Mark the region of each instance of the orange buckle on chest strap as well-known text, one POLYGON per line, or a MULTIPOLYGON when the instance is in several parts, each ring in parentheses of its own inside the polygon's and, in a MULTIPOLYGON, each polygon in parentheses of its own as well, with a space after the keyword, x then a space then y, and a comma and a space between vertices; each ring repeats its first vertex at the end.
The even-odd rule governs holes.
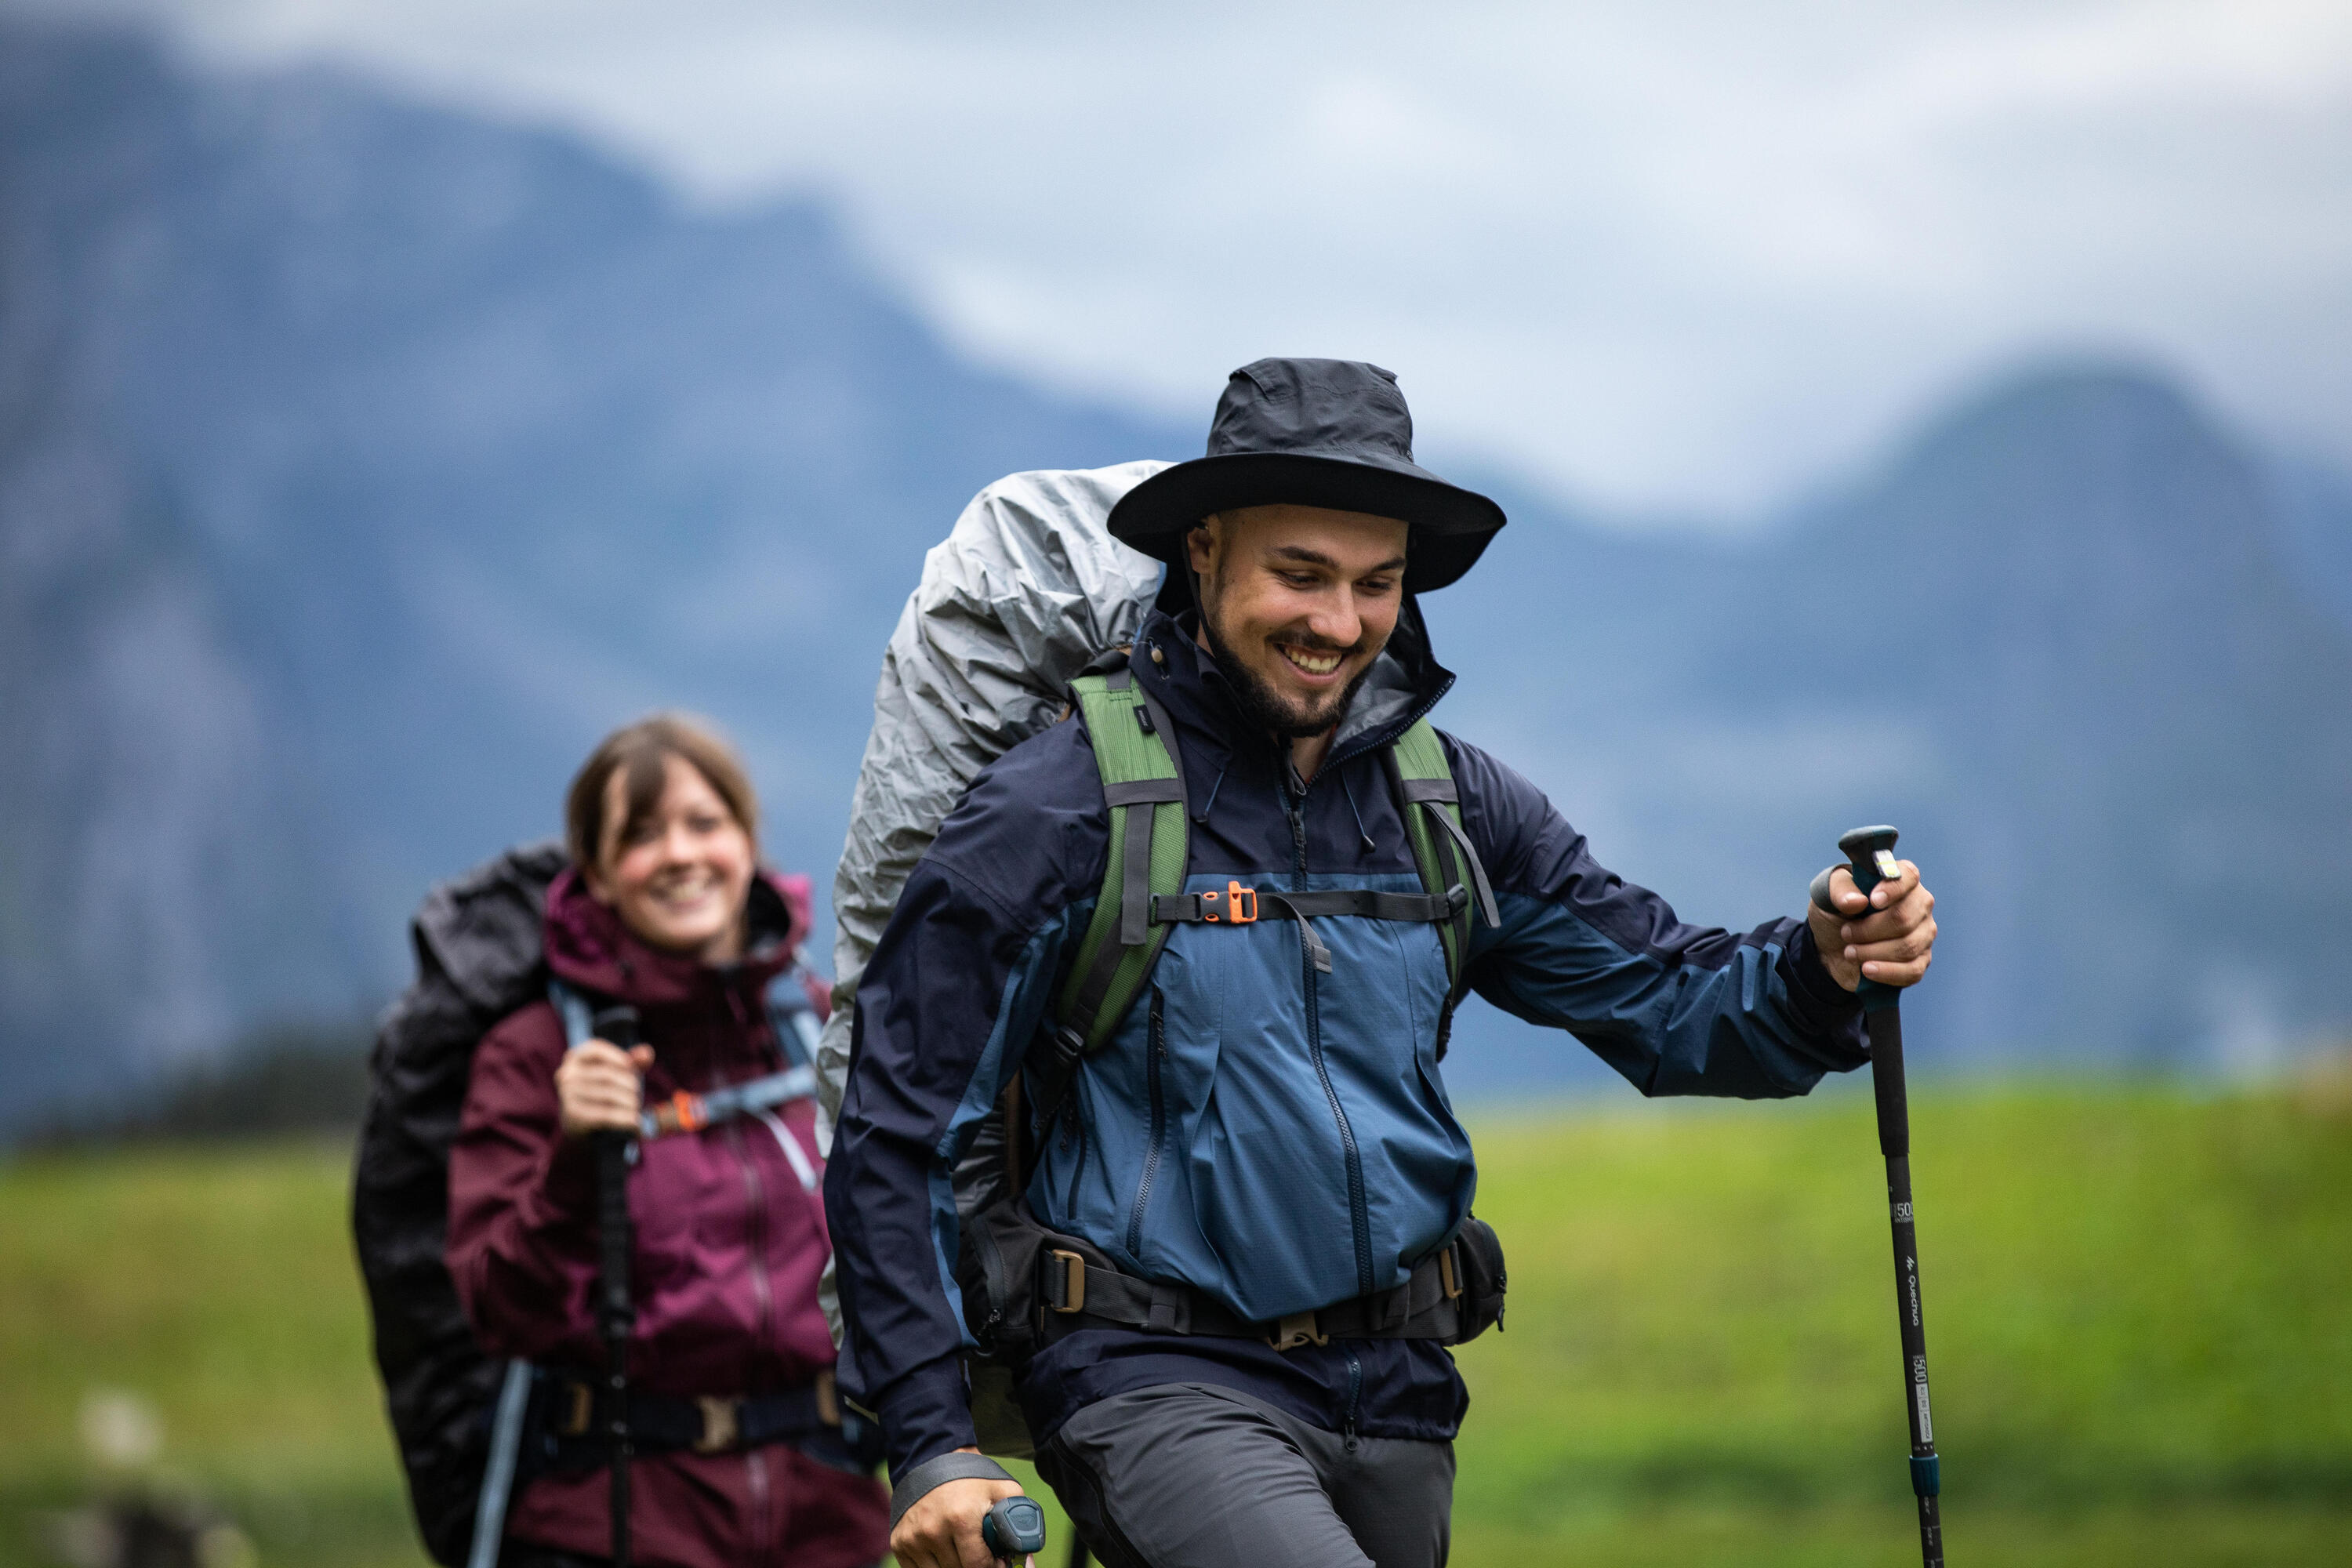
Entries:
POLYGON ((1210 891, 1200 895, 1203 921, 1210 923, 1254 923, 1258 918, 1256 889, 1230 879, 1224 894, 1210 891), (1217 911, 1217 905, 1222 898, 1225 912, 1221 916, 1217 911))

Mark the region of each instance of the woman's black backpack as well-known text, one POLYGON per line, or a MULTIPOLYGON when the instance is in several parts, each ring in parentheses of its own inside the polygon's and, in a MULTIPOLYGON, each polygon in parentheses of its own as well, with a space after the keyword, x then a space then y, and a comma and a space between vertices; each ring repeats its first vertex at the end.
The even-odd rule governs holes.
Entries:
POLYGON ((418 1527, 431 1557, 450 1568, 465 1560, 488 1453, 489 1421, 503 1367, 478 1347, 445 1265, 449 1153, 457 1135, 475 1047, 496 1023, 548 993, 541 931, 547 889, 568 862, 562 845, 553 840, 517 847, 431 891, 411 924, 417 978, 384 1016, 371 1056, 372 1093, 358 1147, 352 1219, 373 1324, 373 1346, 418 1527))

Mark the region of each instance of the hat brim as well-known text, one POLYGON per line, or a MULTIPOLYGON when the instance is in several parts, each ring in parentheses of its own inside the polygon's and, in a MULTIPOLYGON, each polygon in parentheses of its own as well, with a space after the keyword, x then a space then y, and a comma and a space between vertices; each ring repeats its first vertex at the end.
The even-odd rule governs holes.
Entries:
POLYGON ((1414 594, 1445 587, 1467 572, 1507 521, 1501 507, 1485 496, 1451 484, 1424 469, 1400 462, 1380 463, 1284 452, 1240 452, 1198 458, 1166 468, 1127 492, 1112 510, 1106 526, 1119 542, 1177 567, 1184 563, 1185 539, 1212 512, 1256 505, 1283 504, 1308 505, 1399 519, 1412 526, 1403 586, 1414 594))

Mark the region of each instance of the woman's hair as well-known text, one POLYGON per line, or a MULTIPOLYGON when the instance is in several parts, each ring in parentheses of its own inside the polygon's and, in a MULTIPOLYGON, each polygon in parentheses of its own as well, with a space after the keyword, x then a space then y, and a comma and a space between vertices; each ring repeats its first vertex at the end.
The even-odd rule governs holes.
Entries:
POLYGON ((583 871, 593 868, 607 835, 607 796, 611 779, 618 772, 625 780, 622 839, 654 815, 664 791, 667 758, 677 756, 696 768, 757 846, 759 803, 738 753, 707 722, 681 713, 663 711, 636 721, 607 734, 588 758, 568 789, 565 810, 566 843, 573 863, 583 871))

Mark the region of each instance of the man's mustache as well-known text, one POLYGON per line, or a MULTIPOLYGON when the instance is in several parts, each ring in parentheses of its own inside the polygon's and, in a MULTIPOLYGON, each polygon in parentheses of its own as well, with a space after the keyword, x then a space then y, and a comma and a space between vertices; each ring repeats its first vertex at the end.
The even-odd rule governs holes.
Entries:
POLYGON ((1276 647, 1292 647, 1307 652, 1338 654, 1344 658, 1363 650, 1368 645, 1368 639, 1360 637, 1354 644, 1343 645, 1308 634, 1276 633, 1269 637, 1268 641, 1276 647))

